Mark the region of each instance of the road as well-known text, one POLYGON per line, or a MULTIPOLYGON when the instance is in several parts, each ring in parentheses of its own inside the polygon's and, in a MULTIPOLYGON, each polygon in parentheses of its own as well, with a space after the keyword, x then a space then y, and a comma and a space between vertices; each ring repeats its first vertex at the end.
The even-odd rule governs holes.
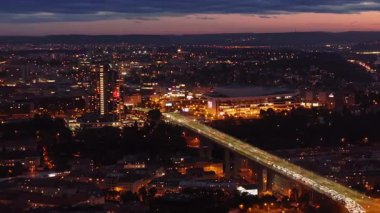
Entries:
POLYGON ((163 113, 164 117, 168 122, 182 126, 199 134, 211 140, 228 149, 260 164, 274 171, 294 180, 299 183, 329 197, 333 200, 343 205, 349 212, 356 213, 362 213, 366 212, 371 213, 380 212, 380 201, 373 199, 328 179, 302 168, 283 159, 262 150, 217 130, 199 122, 196 120, 177 113, 163 113))
POLYGON ((16 179, 29 178, 45 178, 60 177, 65 176, 71 173, 69 172, 71 171, 58 172, 50 171, 46 171, 44 172, 40 172, 28 173, 23 175, 13 176, 15 177, 0 178, 0 183, 3 182, 12 180, 16 179))

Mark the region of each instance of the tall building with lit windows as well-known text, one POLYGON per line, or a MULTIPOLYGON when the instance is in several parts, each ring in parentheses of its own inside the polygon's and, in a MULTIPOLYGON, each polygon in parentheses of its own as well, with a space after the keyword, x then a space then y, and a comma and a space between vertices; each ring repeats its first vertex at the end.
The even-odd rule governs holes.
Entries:
POLYGON ((114 70, 112 65, 107 63, 102 63, 104 64, 97 65, 97 70, 99 74, 98 90, 99 104, 99 114, 102 116, 108 115, 110 113, 114 112, 116 109, 116 102, 118 98, 119 94, 118 86, 117 81, 118 76, 117 71, 114 70))
POLYGON ((108 114, 108 109, 107 86, 107 82, 106 67, 103 65, 99 65, 99 105, 100 115, 103 115, 101 116, 108 114))

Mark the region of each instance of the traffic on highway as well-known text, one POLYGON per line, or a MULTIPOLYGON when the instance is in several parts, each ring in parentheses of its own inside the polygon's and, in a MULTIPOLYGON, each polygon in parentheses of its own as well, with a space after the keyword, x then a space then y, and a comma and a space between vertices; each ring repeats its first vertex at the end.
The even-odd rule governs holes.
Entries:
POLYGON ((376 212, 380 211, 379 203, 375 200, 328 179, 291 163, 284 159, 280 158, 235 138, 210 127, 195 120, 187 117, 178 113, 163 113, 163 115, 168 122, 182 126, 199 134, 227 148, 272 170, 296 181, 316 191, 329 197, 333 200, 343 205, 348 211, 353 213, 376 212))

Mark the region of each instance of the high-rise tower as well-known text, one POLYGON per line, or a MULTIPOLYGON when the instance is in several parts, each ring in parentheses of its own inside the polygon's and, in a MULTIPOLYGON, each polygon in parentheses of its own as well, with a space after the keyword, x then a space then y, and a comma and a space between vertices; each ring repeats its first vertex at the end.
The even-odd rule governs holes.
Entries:
POLYGON ((106 70, 107 68, 103 65, 99 65, 99 102, 100 106, 99 107, 100 111, 100 115, 104 116, 104 115, 108 114, 108 105, 107 82, 107 77, 106 70))
POLYGON ((116 89, 117 71, 113 70, 111 65, 106 63, 97 66, 97 70, 99 73, 99 82, 98 86, 99 100, 99 114, 102 116, 107 115, 115 110, 114 101, 113 95, 114 95, 116 89))

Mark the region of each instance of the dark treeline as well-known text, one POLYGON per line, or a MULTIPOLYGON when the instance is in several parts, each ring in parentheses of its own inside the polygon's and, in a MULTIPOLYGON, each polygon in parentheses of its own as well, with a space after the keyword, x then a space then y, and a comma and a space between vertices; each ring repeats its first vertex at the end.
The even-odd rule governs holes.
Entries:
MULTIPOLYGON (((161 74, 154 77, 141 77, 139 72, 132 71, 130 77, 127 78, 128 82, 133 83, 137 83, 147 81, 157 81, 164 85, 168 82, 183 82, 189 85, 194 85, 213 86, 234 84, 241 85, 265 85, 269 86, 286 85, 293 87, 301 87, 313 85, 316 88, 338 88, 341 86, 338 82, 342 81, 358 83, 367 83, 371 81, 371 75, 358 65, 350 63, 340 55, 335 53, 306 53, 297 53, 292 59, 287 58, 275 60, 261 59, 259 55, 252 55, 246 58, 240 59, 242 63, 234 64, 229 64, 225 63, 217 64, 213 64, 201 67, 189 67, 183 70, 177 70, 176 74, 165 74, 166 66, 162 65, 156 65, 150 68, 147 68, 143 71, 149 73, 151 70, 160 71, 161 74), (259 60, 268 60, 268 63, 258 64, 251 62, 244 62, 242 61, 259 60), (291 79, 284 76, 293 76, 291 79), (316 76, 321 76, 317 81, 316 76)), ((231 58, 228 51, 224 51, 225 57, 221 57, 221 60, 226 60, 231 58)), ((240 53, 240 55, 244 55, 248 53, 240 53)))
POLYGON ((98 165, 112 164, 121 159, 124 155, 144 153, 154 162, 168 162, 171 154, 181 151, 185 151, 186 145, 184 138, 182 136, 182 129, 171 125, 161 121, 159 113, 152 112, 144 128, 138 129, 137 125, 133 127, 126 127, 122 129, 113 127, 107 127, 96 129, 84 129, 80 130, 74 134, 65 126, 65 122, 61 119, 55 119, 48 116, 42 116, 38 115, 33 119, 15 123, 4 124, 0 126, 1 140, 19 140, 28 139, 35 140, 40 148, 46 147, 49 155, 53 160, 57 170, 66 169, 70 160, 79 155, 84 158, 90 158, 98 165))
POLYGON ((366 145, 380 142, 380 135, 378 134, 380 122, 380 113, 366 114, 357 115, 353 114, 348 111, 336 112, 332 112, 322 109, 306 110, 308 109, 296 109, 285 114, 277 114, 272 111, 262 112, 263 119, 255 120, 226 120, 213 122, 213 126, 222 131, 237 137, 254 145, 268 150, 294 148, 301 148, 322 146, 339 146, 349 144, 357 144, 366 145))
POLYGON ((283 33, 243 33, 221 34, 186 35, 100 35, 96 36, 82 35, 59 35, 35 37, 27 36, 0 36, 0 43, 11 43, 15 44, 30 43, 38 44, 55 43, 84 44, 95 44, 99 43, 112 44, 122 43, 139 44, 146 44, 165 45, 178 44, 182 45, 187 44, 223 44, 246 45, 284 45, 288 46, 290 45, 307 46, 330 43, 339 43, 343 44, 350 43, 358 43, 378 40, 380 32, 342 32, 338 33, 322 32, 287 32, 283 33), (245 41, 244 38, 254 37, 254 40, 245 41))
POLYGON ((137 127, 127 127, 123 129, 120 129, 112 127, 105 127, 101 129, 88 129, 78 132, 77 137, 77 151, 81 153, 81 155, 89 157, 99 164, 111 164, 122 158, 123 155, 132 154, 145 153, 154 161, 168 161, 171 154, 185 149, 186 145, 184 140, 181 135, 183 131, 179 128, 162 122, 153 127, 154 126, 149 125, 142 129, 138 129, 137 127))

